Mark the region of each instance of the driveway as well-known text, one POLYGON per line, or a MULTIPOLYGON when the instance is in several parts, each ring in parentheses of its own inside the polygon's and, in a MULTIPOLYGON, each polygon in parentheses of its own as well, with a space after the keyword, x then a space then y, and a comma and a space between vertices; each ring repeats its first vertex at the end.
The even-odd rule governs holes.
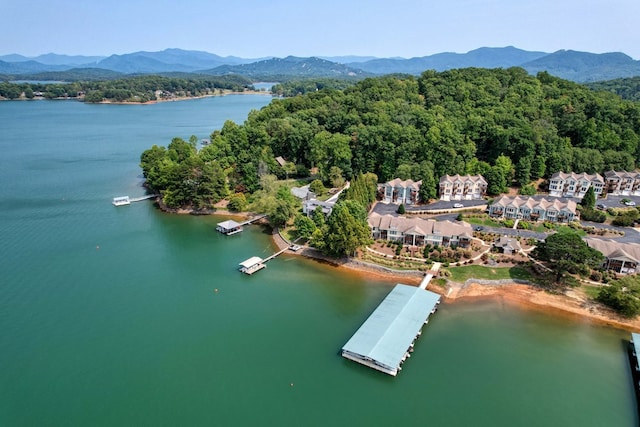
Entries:
MULTIPOLYGON (((448 201, 439 200, 430 204, 410 205, 405 205, 405 211, 409 213, 417 211, 435 211, 450 210, 455 211, 459 209, 461 212, 462 210, 481 206, 485 206, 488 202, 485 200, 468 200, 458 201, 460 200, 448 201), (454 204, 462 204, 464 208, 454 208, 454 204)), ((372 211, 381 215, 390 214, 396 214, 399 204, 386 203, 378 201, 372 211)))

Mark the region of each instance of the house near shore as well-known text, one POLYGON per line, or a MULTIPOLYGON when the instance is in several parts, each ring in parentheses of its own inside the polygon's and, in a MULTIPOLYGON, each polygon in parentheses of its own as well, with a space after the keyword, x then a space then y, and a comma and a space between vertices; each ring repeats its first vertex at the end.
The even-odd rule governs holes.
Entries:
POLYGON ((446 175, 440 178, 439 187, 439 195, 441 200, 475 200, 482 199, 486 194, 488 184, 482 175, 446 175))
POLYGON ((565 173, 561 171, 553 174, 549 181, 549 195, 553 197, 573 197, 582 198, 585 194, 589 187, 593 187, 594 192, 597 197, 601 195, 604 189, 605 181, 600 174, 574 173, 575 172, 565 173))
POLYGON ((640 244, 622 243, 606 239, 586 238, 585 241, 590 247, 599 251, 605 256, 605 260, 603 267, 608 270, 621 274, 633 274, 640 273, 640 244))
POLYGON ((489 215, 494 218, 522 219, 526 220, 535 221, 568 222, 578 219, 577 208, 576 202, 572 200, 563 201, 558 199, 548 200, 542 197, 528 197, 516 196, 514 197, 502 196, 497 199, 489 207, 489 215))
POLYGON ((368 223, 374 239, 401 242, 405 245, 412 246, 424 246, 428 244, 443 247, 451 246, 468 247, 472 240, 473 231, 471 225, 465 222, 439 221, 415 217, 411 218, 387 214, 383 215, 372 213, 368 218, 368 223))
POLYGON ((422 181, 404 180, 397 178, 384 184, 383 185, 383 201, 387 203, 401 204, 410 205, 417 204, 419 199, 419 192, 422 181))

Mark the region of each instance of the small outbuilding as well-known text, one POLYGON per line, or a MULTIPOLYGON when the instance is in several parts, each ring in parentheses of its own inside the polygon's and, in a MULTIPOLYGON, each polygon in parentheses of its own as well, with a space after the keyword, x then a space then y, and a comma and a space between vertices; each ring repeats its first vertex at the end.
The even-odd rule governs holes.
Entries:
POLYGON ((518 240, 515 239, 508 236, 503 236, 494 242, 494 247, 503 253, 508 255, 512 255, 521 251, 522 248, 518 240))

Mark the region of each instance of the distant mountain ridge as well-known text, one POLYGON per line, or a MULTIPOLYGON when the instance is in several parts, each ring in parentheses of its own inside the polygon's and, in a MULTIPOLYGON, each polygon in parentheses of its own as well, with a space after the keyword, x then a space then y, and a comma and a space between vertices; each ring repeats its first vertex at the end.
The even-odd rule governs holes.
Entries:
POLYGON ((398 73, 419 75, 426 70, 442 71, 455 68, 477 67, 482 68, 504 68, 520 66, 533 75, 544 70, 555 76, 578 82, 590 82, 640 76, 640 62, 622 53, 617 52, 598 54, 568 50, 562 50, 552 53, 522 50, 511 46, 497 48, 484 47, 464 53, 445 52, 422 57, 408 58, 379 58, 354 56, 298 58, 300 57, 246 59, 232 56, 222 57, 208 52, 177 49, 167 49, 157 52, 142 51, 105 57, 59 55, 51 53, 32 58, 16 54, 0 56, 0 74, 6 78, 23 79, 35 74, 51 73, 60 78, 71 80, 81 75, 90 78, 94 75, 105 74, 102 70, 123 74, 192 73, 219 75, 235 73, 254 79, 277 78, 309 78, 326 77, 353 78, 398 73))
POLYGON ((208 70, 200 71, 204 74, 220 75, 231 74, 238 74, 249 77, 265 80, 281 76, 314 77, 334 77, 338 76, 345 77, 365 76, 370 74, 357 68, 353 68, 346 65, 314 57, 304 58, 289 56, 285 58, 274 58, 247 64, 233 65, 225 65, 208 70))

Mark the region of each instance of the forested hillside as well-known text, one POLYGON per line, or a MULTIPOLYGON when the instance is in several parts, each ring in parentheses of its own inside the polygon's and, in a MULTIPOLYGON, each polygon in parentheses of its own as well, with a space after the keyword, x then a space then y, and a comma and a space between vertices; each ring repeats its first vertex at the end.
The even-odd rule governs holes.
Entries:
POLYGON ((640 101, 640 77, 633 77, 629 78, 624 78, 598 82, 588 83, 587 86, 595 90, 606 90, 615 93, 624 99, 636 101, 640 101))
MULTIPOLYGON (((342 91, 326 89, 290 98, 274 100, 269 106, 251 113, 243 126, 228 121, 222 129, 211 134, 211 144, 197 154, 227 172, 232 191, 253 192, 259 188, 259 176, 268 173, 285 174, 273 158, 281 156, 302 170, 316 167, 326 182, 339 171, 348 179, 359 172, 374 172, 382 182, 395 177, 423 180, 424 197, 435 197, 439 177, 445 174, 483 174, 489 182, 489 192, 495 194, 505 191, 514 178, 520 186, 558 171, 601 172, 610 169, 634 169, 640 155, 640 104, 623 100, 613 93, 593 91, 584 86, 541 73, 536 78, 519 68, 489 70, 471 68, 441 72, 429 71, 419 76, 370 78, 342 91)), ((145 174, 162 174, 161 168, 171 169, 171 162, 163 161, 144 163, 145 174)))

